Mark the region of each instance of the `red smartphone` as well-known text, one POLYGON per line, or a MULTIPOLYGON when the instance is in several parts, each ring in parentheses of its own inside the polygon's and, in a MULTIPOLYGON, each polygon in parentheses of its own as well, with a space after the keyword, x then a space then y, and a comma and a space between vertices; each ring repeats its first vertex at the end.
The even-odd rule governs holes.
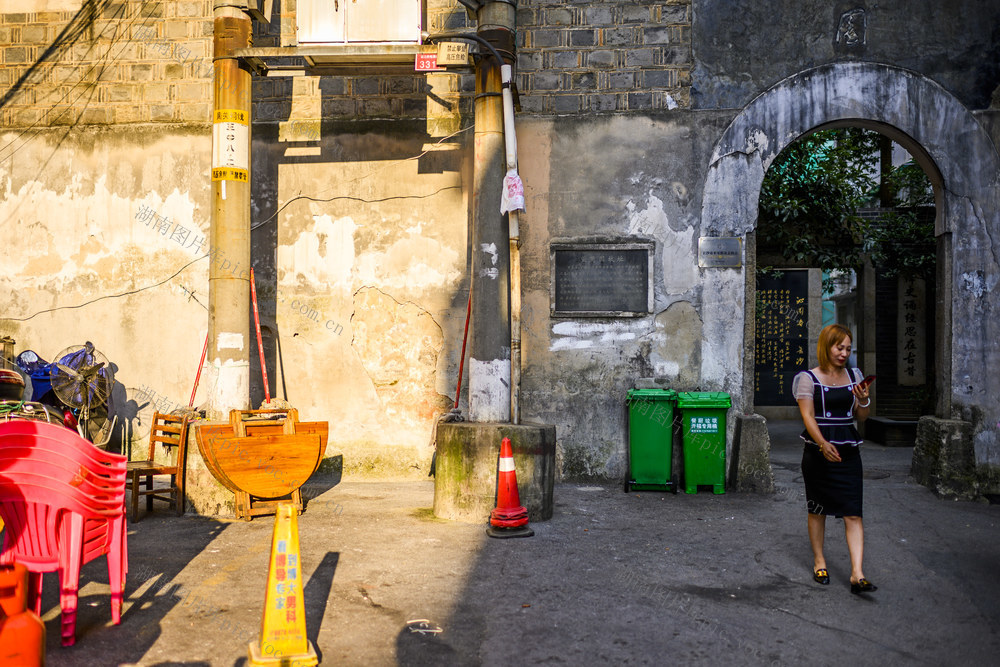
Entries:
POLYGON ((860 385, 862 389, 866 388, 872 384, 877 377, 874 375, 869 375, 863 379, 860 385))

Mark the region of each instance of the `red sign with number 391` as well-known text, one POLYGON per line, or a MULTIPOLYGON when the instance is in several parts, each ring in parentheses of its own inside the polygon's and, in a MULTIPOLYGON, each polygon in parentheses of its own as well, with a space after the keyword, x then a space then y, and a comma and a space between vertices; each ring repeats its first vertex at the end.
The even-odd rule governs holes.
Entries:
POLYGON ((415 55, 415 71, 441 71, 443 68, 437 66, 437 53, 419 53, 415 55))

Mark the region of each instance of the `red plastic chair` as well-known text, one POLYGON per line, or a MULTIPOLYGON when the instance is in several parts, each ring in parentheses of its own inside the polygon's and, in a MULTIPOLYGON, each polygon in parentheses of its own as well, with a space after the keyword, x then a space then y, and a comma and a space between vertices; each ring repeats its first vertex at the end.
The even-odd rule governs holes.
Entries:
POLYGON ((107 555, 113 624, 119 624, 127 567, 127 544, 124 502, 127 458, 103 451, 64 427, 42 422, 18 420, 0 424, 0 516, 6 525, 0 563, 20 562, 29 569, 28 604, 37 614, 41 612, 42 573, 56 571, 59 576, 63 647, 74 645, 80 569, 82 565, 102 555, 107 555))

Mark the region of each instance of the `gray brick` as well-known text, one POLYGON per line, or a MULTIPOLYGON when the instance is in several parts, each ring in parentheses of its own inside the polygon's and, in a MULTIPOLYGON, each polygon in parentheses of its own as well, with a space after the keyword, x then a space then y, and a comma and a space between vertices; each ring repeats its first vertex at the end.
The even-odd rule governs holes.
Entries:
POLYGON ((135 65, 131 65, 130 70, 130 79, 133 81, 152 81, 153 68, 152 65, 146 64, 137 64, 135 65))
POLYGON ((666 65, 683 65, 692 63, 692 54, 689 47, 670 47, 662 50, 663 56, 662 63, 666 65))
POLYGON ((561 86, 561 77, 559 73, 547 71, 543 71, 533 75, 532 80, 532 89, 537 90, 558 90, 561 86))
POLYGON ((144 3, 140 11, 140 15, 144 17, 155 17, 159 18, 164 16, 163 3, 152 3, 148 5, 144 3))
POLYGON ((676 75, 673 70, 667 70, 651 70, 645 71, 643 77, 644 87, 649 88, 668 88, 676 86, 676 75))
POLYGON ((630 89, 635 86, 635 77, 633 72, 615 72, 610 74, 608 81, 608 87, 615 90, 630 89))
POLYGON ((531 71, 540 69, 542 66, 542 54, 538 51, 528 51, 522 50, 518 52, 517 70, 522 71, 531 71))
POLYGON ((21 41, 28 43, 41 43, 46 42, 46 30, 45 26, 37 25, 29 25, 21 29, 21 41))
POLYGON ((422 118, 426 117, 427 111, 427 101, 423 98, 407 98, 402 100, 401 105, 402 105, 401 112, 404 117, 411 118, 422 118))
POLYGON ((580 111, 580 97, 576 95, 560 95, 551 97, 550 102, 551 110, 557 113, 574 113, 580 111))
POLYGON ((655 53, 653 49, 631 49, 626 52, 626 65, 630 67, 647 67, 655 65, 655 53))
POLYGON ((23 47, 7 47, 3 51, 4 62, 8 64, 13 63, 28 63, 28 50, 23 47))
POLYGON ((572 87, 574 90, 585 89, 596 89, 597 85, 597 72, 587 71, 589 72, 575 73, 572 76, 572 87))
POLYGON ((549 9, 545 10, 545 24, 550 25, 572 25, 572 11, 564 8, 562 9, 549 9))
POLYGON ((354 100, 347 98, 333 98, 322 100, 322 113, 324 117, 346 117, 353 116, 355 112, 354 105, 354 100))
POLYGON ((572 46, 592 46, 596 44, 596 35, 594 30, 574 30, 569 33, 569 44, 572 46))
POLYGON ((364 99, 359 102, 360 110, 359 115, 369 117, 388 118, 392 116, 392 111, 389 99, 381 97, 364 99))
POLYGON ((664 69, 648 70, 643 73, 643 83, 645 88, 671 88, 676 85, 677 78, 672 72, 672 70, 664 69))
POLYGON ((588 65, 592 67, 604 68, 609 67, 614 67, 616 60, 614 51, 606 50, 596 50, 598 51, 593 51, 588 54, 588 65))
POLYGON ((555 52, 550 52, 550 66, 559 69, 572 69, 580 66, 580 56, 578 51, 557 51, 555 52))
POLYGON ((174 114, 174 106, 168 104, 164 105, 150 105, 150 120, 155 121, 169 121, 173 120, 174 114))
POLYGON ((522 95, 520 100, 521 104, 522 113, 540 113, 543 109, 544 97, 540 96, 536 96, 522 95))
POLYGON ((351 94, 355 96, 369 96, 378 95, 379 91, 378 80, 374 78, 357 78, 351 80, 351 94))
POLYGON ((591 95, 589 98, 589 108, 593 111, 614 111, 618 109, 617 100, 617 96, 612 94, 603 94, 599 95, 591 95))
POLYGON ((688 16, 688 5, 669 5, 661 7, 661 23, 668 24, 685 24, 690 22, 688 16))
POLYGON ((650 7, 639 5, 641 6, 629 6, 627 5, 623 7, 621 12, 622 22, 628 23, 639 22, 646 22, 652 19, 650 7))
POLYGON ((641 92, 637 93, 629 93, 627 97, 628 109, 633 111, 640 110, 647 110, 652 108, 652 94, 647 92, 641 92))
POLYGON ((533 26, 537 25, 535 14, 535 11, 530 9, 523 9, 519 8, 516 13, 516 24, 519 28, 529 26, 533 26))
MULTIPOLYGON (((343 77, 321 77, 319 84, 319 88, 323 96, 329 96, 342 95, 346 94, 346 79, 343 77)), ((278 96, 289 94, 291 92, 284 92, 281 90, 275 89, 272 94, 278 96)))
POLYGON ((671 44, 671 29, 668 27, 651 27, 643 30, 643 43, 648 44, 671 44))
POLYGON ((415 78, 411 76, 412 77, 391 77, 387 79, 387 90, 388 94, 395 95, 406 94, 415 92, 415 78))
POLYGON ((636 37, 638 33, 636 29, 625 27, 620 28, 603 29, 603 42, 605 46, 611 46, 630 45, 636 42, 636 37))
POLYGON ((464 11, 459 12, 454 12, 450 14, 445 18, 443 27, 446 31, 450 31, 468 27, 468 23, 466 15, 464 11))
POLYGON ((559 30, 540 29, 531 31, 531 46, 535 48, 556 47, 561 45, 560 41, 563 31, 559 30))
POLYGON ((590 25, 597 26, 610 25, 614 23, 612 8, 606 7, 593 7, 586 10, 587 23, 590 25))

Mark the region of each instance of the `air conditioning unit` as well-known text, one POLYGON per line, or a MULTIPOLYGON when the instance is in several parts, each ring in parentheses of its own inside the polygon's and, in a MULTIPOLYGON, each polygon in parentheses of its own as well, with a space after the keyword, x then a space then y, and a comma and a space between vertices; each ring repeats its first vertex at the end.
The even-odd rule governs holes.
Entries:
POLYGON ((375 43, 404 44, 421 44, 424 15, 424 0, 298 0, 296 8, 297 40, 300 45, 341 45, 375 43))

